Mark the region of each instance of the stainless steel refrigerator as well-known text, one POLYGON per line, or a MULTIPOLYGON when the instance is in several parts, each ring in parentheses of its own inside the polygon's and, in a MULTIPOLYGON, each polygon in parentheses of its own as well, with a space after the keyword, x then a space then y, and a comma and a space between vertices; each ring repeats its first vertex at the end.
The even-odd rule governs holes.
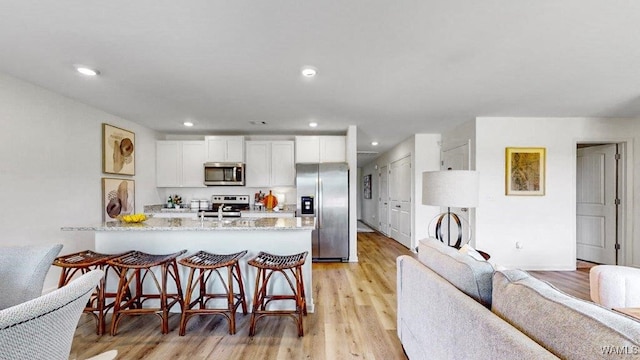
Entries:
POLYGON ((316 216, 317 229, 312 232, 312 261, 348 261, 349 253, 349 204, 348 167, 347 163, 325 163, 321 164, 296 164, 297 210, 297 216, 316 216))

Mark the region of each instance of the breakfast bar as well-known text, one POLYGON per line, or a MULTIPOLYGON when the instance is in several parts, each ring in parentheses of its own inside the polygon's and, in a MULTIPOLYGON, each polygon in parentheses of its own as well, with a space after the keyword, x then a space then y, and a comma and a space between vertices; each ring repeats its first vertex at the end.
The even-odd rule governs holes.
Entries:
MULTIPOLYGON (((308 252, 307 260, 303 266, 303 275, 307 308, 308 313, 314 311, 313 293, 312 289, 311 234, 315 227, 315 218, 262 218, 214 219, 160 218, 152 217, 141 223, 106 222, 98 226, 74 227, 62 227, 61 231, 95 231, 95 252, 113 254, 133 250, 156 254, 167 254, 186 249, 187 255, 202 250, 213 253, 226 254, 247 250, 247 254, 240 262, 248 304, 250 309, 256 273, 254 269, 247 265, 247 261, 257 255, 260 251, 280 255, 308 252)), ((284 279, 274 279, 273 290, 277 292, 290 291, 287 283, 284 279)), ((179 273, 182 281, 183 291, 188 270, 181 268, 179 273)))

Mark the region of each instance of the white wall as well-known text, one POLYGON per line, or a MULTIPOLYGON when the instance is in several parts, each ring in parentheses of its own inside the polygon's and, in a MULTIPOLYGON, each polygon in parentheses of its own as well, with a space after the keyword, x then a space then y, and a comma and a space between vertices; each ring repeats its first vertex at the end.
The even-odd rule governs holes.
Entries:
POLYGON ((470 165, 469 163, 470 170, 475 170, 476 146, 475 147, 476 139, 476 119, 466 122, 450 130, 442 133, 442 151, 447 151, 465 144, 470 143, 469 154, 470 152, 470 165))
POLYGON ((348 128, 346 138, 346 148, 347 162, 349 166, 349 250, 349 262, 358 262, 357 241, 357 222, 358 218, 357 213, 358 193, 357 186, 358 182, 357 159, 357 127, 351 124, 348 128))
MULTIPOLYGON (((469 144, 469 170, 476 170, 476 120, 474 119, 447 131, 442 134, 442 153, 464 145, 469 144)), ((471 208, 468 213, 469 225, 471 229, 472 237, 469 244, 476 247, 476 222, 475 209, 471 208)), ((440 211, 445 212, 447 208, 441 208, 440 211)))
POLYGON ((416 134, 415 139, 415 149, 412 166, 414 178, 413 182, 414 186, 413 196, 412 197, 414 210, 412 215, 414 227, 412 229, 412 238, 413 248, 417 247, 417 241, 428 236, 428 226, 432 219, 440 213, 440 209, 437 207, 422 205, 422 172, 427 171, 440 170, 440 148, 441 136, 438 134, 416 134))
POLYGON ((361 175, 359 180, 360 182, 359 191, 360 211, 361 211, 360 218, 366 224, 376 229, 379 229, 378 209, 379 187, 379 168, 376 168, 377 163, 373 162, 360 169, 361 175), (371 199, 365 199, 364 196, 362 183, 365 175, 371 175, 371 199))
POLYGON ((640 123, 635 119, 551 118, 477 118, 476 123, 476 165, 480 179, 480 194, 479 205, 476 211, 476 247, 491 254, 493 262, 507 266, 529 269, 554 270, 575 270, 576 225, 576 143, 581 142, 599 141, 612 142, 626 142, 628 151, 626 161, 628 188, 627 197, 623 202, 629 225, 622 236, 624 254, 627 265, 640 265, 640 246, 632 246, 639 243, 632 224, 640 221, 632 206, 640 201, 640 177, 635 175, 640 168, 640 148, 634 145, 640 135, 640 123), (505 196, 505 147, 545 147, 547 152, 546 169, 546 194, 542 196, 505 196), (522 243, 523 249, 515 249, 516 240, 522 243))
MULTIPOLYGON (((0 223, 2 227, 1 246, 63 243, 62 254, 94 248, 93 232, 62 232, 59 227, 98 224, 102 222, 101 177, 115 177, 102 174, 101 134, 103 122, 135 132, 136 139, 136 176, 132 177, 135 181, 135 205, 138 212, 142 212, 143 204, 160 202, 155 185, 155 145, 156 133, 131 122, 106 113, 44 89, 5 75, 0 74, 0 159, 0 191, 2 202, 0 209, 0 223)), ((44 289, 50 289, 56 285, 59 271, 55 268, 50 271, 44 289)))

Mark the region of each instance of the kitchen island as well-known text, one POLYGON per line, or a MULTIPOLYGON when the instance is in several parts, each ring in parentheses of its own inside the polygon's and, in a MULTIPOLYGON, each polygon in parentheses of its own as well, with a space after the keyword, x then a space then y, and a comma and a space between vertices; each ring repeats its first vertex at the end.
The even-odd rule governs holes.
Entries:
MULTIPOLYGON (((303 273, 308 313, 314 311, 313 293, 312 288, 311 233, 315 227, 315 218, 264 218, 210 219, 198 220, 183 218, 151 218, 141 223, 128 224, 117 221, 107 222, 97 226, 73 227, 62 227, 61 231, 95 231, 95 251, 102 253, 116 253, 132 250, 137 250, 154 254, 167 254, 187 249, 185 256, 202 250, 214 253, 232 253, 244 250, 249 252, 240 261, 247 301, 250 309, 254 291, 256 269, 247 265, 247 261, 255 256, 261 251, 280 255, 308 252, 307 259, 303 267, 303 273)), ((290 292, 289 286, 280 274, 274 274, 273 288, 275 292, 290 292)), ((186 287, 188 269, 181 266, 180 278, 184 291, 186 287)), ((293 302, 274 303, 274 308, 290 309, 294 306, 293 302)), ((179 311, 175 306, 173 311, 179 311)), ((217 282, 214 287, 219 288, 217 282)), ((113 284, 118 281, 109 281, 113 284)))

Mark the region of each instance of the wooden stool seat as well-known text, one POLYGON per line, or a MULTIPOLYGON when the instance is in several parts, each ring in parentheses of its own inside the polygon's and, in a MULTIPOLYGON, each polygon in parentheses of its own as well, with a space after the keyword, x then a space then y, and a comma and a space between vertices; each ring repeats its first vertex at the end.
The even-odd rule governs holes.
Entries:
POLYGON ((289 255, 275 255, 264 252, 260 252, 257 256, 247 262, 249 265, 257 268, 258 272, 256 276, 256 281, 254 291, 250 330, 249 335, 253 336, 255 332, 256 321, 265 316, 288 316, 293 317, 297 324, 298 330, 298 336, 303 336, 303 315, 307 315, 302 266, 304 265, 308 252, 289 255), (275 272, 283 274, 293 294, 269 294, 267 291, 269 281, 275 272), (278 300, 293 300, 295 303, 295 310, 268 310, 267 305, 272 301, 278 300))
POLYGON ((86 306, 84 312, 93 315, 96 319, 96 331, 99 336, 105 333, 105 317, 107 312, 114 306, 114 302, 107 303, 107 298, 116 298, 116 293, 111 293, 106 291, 108 270, 112 268, 106 263, 110 259, 124 255, 128 253, 114 254, 104 254, 95 252, 91 250, 87 250, 57 257, 52 263, 62 269, 58 284, 58 288, 65 286, 73 279, 76 274, 81 275, 95 269, 103 270, 105 274, 102 279, 98 284, 95 291, 90 297, 86 306))
POLYGON ((120 276, 111 325, 111 335, 116 335, 118 324, 124 315, 156 314, 161 318, 161 331, 164 335, 169 332, 168 323, 169 310, 176 304, 180 304, 181 310, 184 306, 182 291, 177 264, 177 257, 187 252, 185 249, 175 253, 159 255, 150 254, 138 251, 133 251, 122 256, 107 260, 108 264, 119 270, 120 276), (143 282, 147 275, 151 277, 158 291, 157 293, 143 293, 143 282), (159 299, 159 307, 143 307, 144 302, 151 299, 159 299), (167 283, 170 276, 175 283, 176 293, 167 292, 167 283), (161 280, 160 282, 153 271, 154 267, 160 267, 161 280), (127 295, 133 283, 135 289, 127 299, 127 295))
POLYGON ((247 250, 231 254, 214 254, 201 251, 179 260, 180 264, 190 268, 185 299, 185 306, 183 307, 179 335, 184 335, 186 331, 186 324, 191 316, 199 314, 223 315, 229 321, 229 334, 235 334, 236 330, 235 314, 239 306, 242 305, 243 314, 247 315, 247 308, 244 289, 240 267, 238 261, 247 254, 247 250), (207 285, 211 276, 215 272, 226 292, 222 293, 207 292, 207 285), (207 308, 207 302, 217 298, 227 299, 225 308, 207 308), (227 280, 225 281, 219 270, 227 267, 227 280), (200 288, 196 299, 191 300, 196 287, 200 288), (234 292, 234 280, 238 287, 238 292, 234 292), (196 270, 199 274, 194 278, 196 270), (197 304, 199 308, 194 308, 197 304))

